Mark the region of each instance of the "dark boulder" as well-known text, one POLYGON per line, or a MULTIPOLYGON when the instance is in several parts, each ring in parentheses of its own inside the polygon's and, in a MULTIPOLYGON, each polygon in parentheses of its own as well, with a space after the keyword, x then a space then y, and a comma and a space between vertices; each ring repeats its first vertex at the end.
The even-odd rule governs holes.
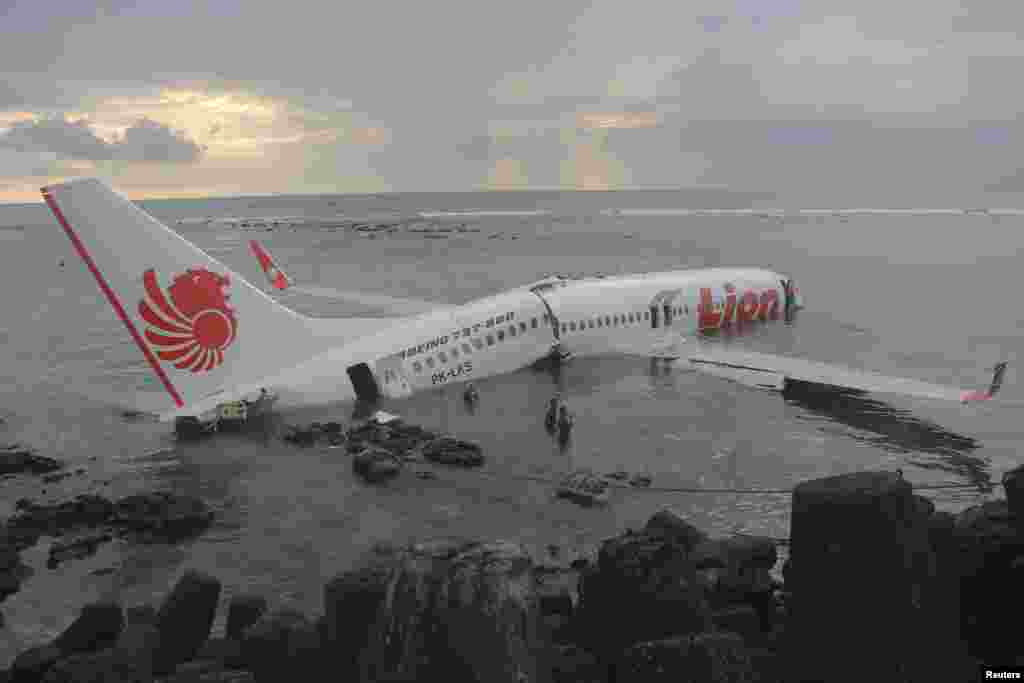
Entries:
POLYGON ((264 615, 254 624, 245 630, 242 642, 242 656, 248 669, 254 672, 256 681, 269 683, 286 680, 297 671, 306 671, 303 680, 315 680, 316 672, 327 675, 320 659, 320 636, 315 624, 299 612, 286 608, 264 615))
POLYGON ((373 483, 378 483, 395 477, 401 472, 402 462, 391 453, 380 448, 370 447, 355 455, 353 459, 353 470, 367 481, 373 483))
POLYGON ((605 683, 609 680, 608 669, 591 653, 573 644, 555 644, 548 649, 547 655, 550 665, 552 683, 605 683))
POLYGON ((154 673, 170 673, 177 665, 194 657, 208 637, 215 615, 221 588, 220 582, 214 577, 191 569, 183 575, 166 598, 157 614, 156 625, 160 635, 160 645, 154 656, 154 673))
POLYGON ((449 465, 455 465, 465 467, 474 467, 482 465, 484 460, 481 447, 475 443, 450 437, 442 437, 429 442, 423 446, 423 454, 425 458, 433 462, 449 465))
POLYGON ((709 597, 713 605, 721 605, 750 600, 772 592, 772 582, 770 571, 777 561, 777 550, 773 539, 745 536, 734 536, 729 538, 709 539, 701 542, 692 549, 691 557, 710 590, 709 597))
POLYGON ((95 553, 99 545, 112 539, 112 535, 108 532, 100 531, 93 531, 71 539, 64 539, 54 542, 51 546, 48 553, 47 567, 54 570, 60 563, 68 560, 85 558, 95 553))
POLYGON ((660 534, 627 532, 623 535, 606 540, 599 550, 597 566, 583 571, 580 584, 580 599, 574 620, 582 644, 595 653, 613 653, 638 642, 703 631, 709 626, 710 613, 703 590, 697 579, 696 569, 681 546, 668 541, 660 534), (607 624, 616 624, 616 628, 608 628, 607 624))
POLYGON ((83 607, 78 618, 52 643, 65 655, 93 652, 112 646, 117 640, 125 623, 123 611, 119 605, 110 603, 95 603, 83 607))
POLYGON ((734 633, 709 632, 690 636, 676 637, 637 644, 624 652, 615 666, 616 683, 649 683, 682 681, 728 683, 753 683, 758 680, 753 669, 750 657, 740 637, 734 633))
POLYGON ((30 503, 8 521, 8 530, 12 533, 21 533, 27 538, 33 534, 57 535, 74 529, 102 525, 110 520, 114 508, 112 502, 101 496, 90 494, 77 495, 74 499, 51 505, 39 505, 30 503))
POLYGON ((268 606, 267 600, 263 596, 248 594, 240 594, 231 597, 229 604, 226 625, 226 637, 230 639, 237 639, 241 638, 245 629, 257 622, 266 611, 268 606))
POLYGON ((10 668, 10 683, 36 683, 41 680, 48 670, 63 657, 63 653, 53 643, 45 645, 31 647, 21 652, 14 660, 10 668))
POLYGON ((544 657, 530 557, 517 544, 444 539, 412 545, 399 556, 367 647, 360 660, 361 680, 442 680, 454 683, 485 681, 496 683, 529 683, 549 680, 549 661, 544 657))
POLYGON ((37 455, 32 448, 18 444, 11 444, 0 448, 0 475, 16 474, 20 473, 43 474, 60 470, 64 466, 57 460, 44 456, 37 455))
POLYGON ((325 649, 329 652, 331 670, 337 672, 339 680, 354 680, 358 675, 358 659, 369 643, 370 633, 377 616, 377 612, 383 603, 391 570, 391 559, 396 553, 396 549, 387 549, 382 552, 367 566, 340 574, 326 584, 324 590, 325 614, 323 624, 325 649))
POLYGON ((644 530, 649 533, 662 535, 665 539, 680 545, 689 553, 695 546, 708 538, 706 534, 688 522, 684 517, 674 510, 670 509, 663 509, 649 519, 644 530))
POLYGON ((190 496, 181 496, 167 492, 153 492, 128 496, 117 502, 112 523, 127 531, 144 535, 144 537, 168 541, 175 541, 203 532, 213 520, 213 513, 203 500, 190 496))

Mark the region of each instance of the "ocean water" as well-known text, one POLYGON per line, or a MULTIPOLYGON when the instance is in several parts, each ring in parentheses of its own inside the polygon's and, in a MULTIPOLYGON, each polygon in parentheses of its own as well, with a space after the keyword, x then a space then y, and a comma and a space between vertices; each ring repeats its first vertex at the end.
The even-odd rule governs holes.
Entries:
MULTIPOLYGON (((489 462, 480 472, 439 469, 436 481, 405 475, 382 487, 357 481, 342 449, 296 448, 267 433, 224 435, 198 443, 176 445, 166 425, 126 422, 99 397, 148 386, 148 373, 139 353, 43 205, 0 206, 0 418, 0 442, 23 441, 89 472, 49 486, 28 477, 0 481, 0 516, 9 516, 19 496, 56 500, 90 489, 114 496, 155 487, 201 496, 218 510, 215 527, 195 541, 173 547, 109 543, 93 557, 46 569, 47 539, 22 555, 35 571, 19 592, 0 604, 7 625, 0 632, 0 667, 24 647, 53 637, 89 601, 105 595, 133 604, 158 600, 185 568, 200 568, 220 577, 227 593, 248 589, 313 612, 321 610, 323 582, 356 562, 376 541, 444 534, 468 534, 517 539, 540 556, 549 543, 580 551, 670 505, 708 531, 789 536, 789 495, 618 490, 604 509, 585 509, 554 498, 550 480, 575 467, 650 473, 656 487, 783 490, 809 478, 868 469, 900 469, 913 484, 960 483, 971 488, 923 491, 941 509, 956 511, 985 499, 1003 472, 1018 464, 1023 388, 1016 382, 1021 310, 1011 295, 1018 289, 1017 254, 1024 253, 1024 216, 863 213, 845 216, 795 211, 763 197, 706 190, 682 192, 397 194, 393 195, 280 197, 147 202, 144 207, 240 273, 263 284, 245 241, 261 238, 295 281, 307 284, 457 304, 556 272, 629 272, 724 265, 764 266, 795 275, 807 304, 792 324, 777 323, 716 342, 969 387, 985 385, 996 360, 1011 361, 1000 403, 969 407, 909 399, 859 400, 827 395, 793 401, 693 373, 666 370, 641 358, 576 359, 557 374, 527 370, 477 383, 482 399, 475 415, 465 412, 456 386, 380 406, 417 423, 481 442, 489 462), (543 403, 559 388, 578 417, 570 448, 562 454, 543 429, 543 403), (343 220, 393 224, 397 229, 371 238, 339 226, 343 220), (408 229, 460 224, 474 230, 431 239, 408 229), (712 207, 758 211, 694 212, 712 207), (240 217, 269 228, 242 228, 240 217)), ((357 306, 295 296, 295 308, 316 315, 368 314, 357 306)), ((351 406, 338 405, 280 416, 284 422, 349 421, 351 406)))

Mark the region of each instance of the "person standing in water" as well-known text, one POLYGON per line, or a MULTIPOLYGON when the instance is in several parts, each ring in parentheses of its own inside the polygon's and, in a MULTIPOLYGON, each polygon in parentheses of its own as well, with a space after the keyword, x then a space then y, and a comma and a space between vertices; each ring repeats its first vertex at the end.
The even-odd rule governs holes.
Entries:
POLYGON ((549 400, 548 408, 545 418, 545 425, 546 429, 549 433, 554 434, 556 430, 557 426, 560 402, 560 395, 557 394, 549 400))
POLYGON ((567 445, 571 435, 571 431, 574 424, 574 418, 565 404, 559 407, 559 413, 557 425, 558 429, 558 439, 559 443, 563 448, 567 445))
POLYGON ((463 394, 463 398, 465 403, 470 410, 474 408, 479 399, 479 395, 475 386, 472 382, 467 383, 467 384, 463 394))

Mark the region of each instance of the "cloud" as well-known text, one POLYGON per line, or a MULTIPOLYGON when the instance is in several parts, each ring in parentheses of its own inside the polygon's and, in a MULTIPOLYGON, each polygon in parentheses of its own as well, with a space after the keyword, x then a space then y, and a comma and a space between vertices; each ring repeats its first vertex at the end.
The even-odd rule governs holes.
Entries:
POLYGON ((113 145, 118 158, 128 161, 178 163, 194 163, 202 157, 203 150, 199 145, 164 125, 148 119, 142 119, 126 130, 123 139, 113 145))
POLYGON ((136 162, 194 163, 200 159, 203 150, 200 146, 164 125, 143 117, 126 129, 122 137, 107 142, 96 134, 87 119, 71 120, 55 117, 16 122, 0 139, 0 147, 17 151, 50 153, 61 159, 90 161, 94 162, 116 160, 136 162))

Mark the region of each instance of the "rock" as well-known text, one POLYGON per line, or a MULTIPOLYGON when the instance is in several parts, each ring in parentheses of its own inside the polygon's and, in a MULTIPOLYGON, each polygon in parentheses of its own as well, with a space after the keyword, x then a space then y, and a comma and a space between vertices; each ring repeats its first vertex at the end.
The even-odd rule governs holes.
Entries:
MULTIPOLYGON (((238 638, 211 638, 207 640, 197 654, 195 659, 216 663, 225 668, 238 668, 244 664, 242 645, 243 632, 238 638)), ((246 628, 252 625, 247 623, 246 628)))
POLYGON ((62 659, 55 663, 47 672, 42 679, 43 683, 119 683, 126 680, 117 673, 116 660, 113 650, 108 649, 102 651, 76 654, 62 659))
POLYGON ((615 664, 615 683, 655 683, 659 681, 672 682, 705 680, 693 677, 690 659, 690 636, 677 637, 639 643, 625 650, 615 664))
POLYGON ((734 633, 712 632, 699 634, 694 637, 690 645, 689 661, 692 667, 691 676, 700 681, 712 681, 724 683, 747 683, 755 680, 751 659, 740 636, 734 633))
POLYGON ((907 529, 917 514, 910 484, 897 474, 888 472, 859 472, 803 482, 793 489, 790 568, 786 575, 786 587, 793 595, 787 630, 796 649, 791 657, 794 678, 844 681, 893 680, 909 658, 906 635, 912 633, 911 610, 911 575, 907 568, 906 546, 911 539, 907 529))
POLYGON ((734 536, 726 538, 704 540, 694 547, 691 556, 696 566, 709 581, 713 590, 709 597, 715 606, 754 599, 761 594, 770 593, 772 589, 771 569, 777 561, 777 550, 772 539, 747 536, 734 536))
POLYGON ((292 425, 288 426, 289 431, 282 438, 286 441, 306 446, 315 444, 316 434, 311 428, 302 428, 292 425))
POLYGON ((385 600, 378 613, 368 645, 360 659, 361 680, 442 680, 454 683, 485 681, 496 683, 530 683, 549 680, 548 661, 544 658, 530 556, 519 546, 511 543, 443 539, 412 545, 402 553, 389 581, 385 600))
POLYGON ((330 653, 330 664, 332 671, 336 671, 339 680, 354 680, 358 674, 358 658, 368 645, 371 629, 377 617, 377 612, 384 600, 392 566, 388 558, 394 557, 398 551, 395 547, 380 553, 370 565, 340 574, 326 584, 324 590, 325 615, 323 620, 325 649, 330 653))
POLYGON ((646 488, 651 486, 652 482, 652 476, 645 474, 637 474, 632 477, 629 482, 631 486, 639 488, 646 488))
POLYGON ((112 535, 107 532, 91 532, 77 538, 57 541, 49 548, 47 567, 54 570, 61 562, 71 559, 80 559, 94 554, 100 544, 112 540, 112 535))
POLYGON ((64 655, 95 652, 113 645, 117 640, 125 623, 123 611, 120 606, 112 603, 95 603, 84 606, 78 617, 53 643, 64 655))
POLYGON ((315 625, 300 612, 285 608, 263 616, 254 624, 245 630, 242 642, 242 655, 248 669, 253 671, 257 681, 285 681, 298 670, 308 671, 303 680, 312 680, 308 674, 318 671, 325 673, 324 667, 319 666, 320 638, 315 625))
POLYGON ((716 610, 712 612, 711 619, 712 623, 717 630, 735 633, 743 637, 745 643, 750 643, 759 639, 762 634, 762 621, 758 610, 749 605, 733 605, 716 610))
POLYGON ((450 437, 441 437, 426 444, 423 448, 423 456, 433 462, 450 465, 455 465, 465 467, 472 467, 481 466, 484 461, 481 447, 471 442, 450 437))
POLYGON ((10 677, 11 683, 33 683, 41 680, 46 673, 63 655, 59 649, 53 644, 30 647, 18 655, 14 660, 10 668, 10 677))
POLYGON ((389 452, 380 448, 370 447, 355 455, 353 462, 353 470, 370 483, 378 483, 395 477, 401 472, 402 462, 389 452))
POLYGON ((324 433, 329 434, 341 434, 342 430, 342 426, 341 423, 335 422, 328 422, 323 425, 323 429, 324 433))
POLYGON ((665 508, 654 515, 647 521, 644 531, 662 535, 665 539, 680 545, 689 553, 698 543, 707 540, 707 535, 685 520, 679 513, 674 510, 665 508))
POLYGON ((129 496, 117 502, 113 518, 114 524, 127 531, 145 534, 149 537, 167 541, 175 541, 203 532, 213 520, 213 513, 203 501, 191 496, 181 496, 167 492, 153 492, 129 496))
POLYGON ((609 679, 607 668, 591 653, 575 645, 569 644, 556 644, 549 649, 548 656, 550 663, 552 683, 606 683, 609 679))
POLYGON ((24 473, 43 474, 61 469, 63 465, 55 459, 35 454, 31 448, 15 443, 0 448, 0 475, 24 473))
POLYGON ((1005 491, 1008 508, 1014 520, 1017 525, 1024 526, 1024 466, 1019 466, 1007 472, 1002 477, 1002 484, 1005 491))
POLYGON ((71 476, 72 473, 68 472, 56 472, 58 473, 48 474, 44 475, 42 478, 45 483, 55 483, 60 481, 66 478, 71 476))
POLYGON ((101 496, 90 494, 77 495, 74 499, 51 505, 38 505, 31 503, 8 521, 8 530, 22 533, 27 538, 34 534, 37 539, 39 534, 56 535, 78 528, 102 525, 110 520, 113 510, 112 502, 101 496))
POLYGON ((262 596, 249 594, 239 594, 232 597, 229 603, 226 627, 226 637, 230 639, 237 639, 241 638, 245 629, 257 622, 262 615, 266 612, 268 604, 266 599, 262 596))
POLYGON ((156 625, 160 635, 160 645, 154 657, 154 673, 170 673, 177 665, 194 657, 208 637, 214 618, 222 585, 216 578, 191 569, 182 576, 165 600, 157 614, 156 625))
POLYGON ((156 624, 156 611, 149 605, 128 608, 125 614, 125 624, 114 646, 114 659, 113 668, 129 681, 147 681, 152 679, 156 654, 160 646, 160 633, 156 624))
POLYGON ((579 629, 580 643, 595 653, 613 653, 638 642, 703 631, 710 625, 710 614, 703 590, 697 580, 696 569, 681 546, 668 541, 660 534, 627 532, 623 535, 606 540, 600 548, 596 568, 585 570, 581 576, 579 604, 574 621, 579 629), (607 628, 614 623, 617 628, 607 628))

